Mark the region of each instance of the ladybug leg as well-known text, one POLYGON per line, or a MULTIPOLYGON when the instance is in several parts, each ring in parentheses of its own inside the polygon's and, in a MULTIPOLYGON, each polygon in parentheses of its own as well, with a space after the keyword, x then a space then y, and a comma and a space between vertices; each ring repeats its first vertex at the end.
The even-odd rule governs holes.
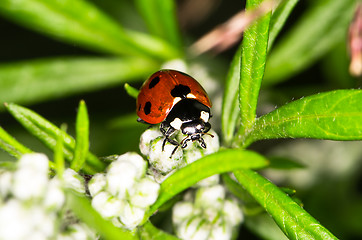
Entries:
POLYGON ((160 126, 160 131, 161 131, 165 138, 162 145, 162 151, 164 151, 164 147, 166 143, 166 141, 174 145, 176 145, 176 149, 174 149, 171 155, 172 156, 176 150, 179 145, 180 144, 176 141, 172 139, 170 139, 170 136, 174 134, 176 131, 176 129, 164 122, 162 122, 160 126))
POLYGON ((204 140, 201 136, 198 140, 201 146, 202 147, 206 149, 206 145, 204 140))
POLYGON ((181 143, 181 147, 184 148, 188 147, 187 146, 187 142, 191 140, 191 138, 187 137, 183 139, 181 143))

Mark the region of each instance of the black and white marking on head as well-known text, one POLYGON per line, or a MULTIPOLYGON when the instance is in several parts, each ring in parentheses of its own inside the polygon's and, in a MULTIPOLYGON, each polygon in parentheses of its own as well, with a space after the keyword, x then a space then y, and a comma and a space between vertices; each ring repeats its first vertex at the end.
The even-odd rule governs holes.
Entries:
POLYGON ((174 129, 179 130, 180 130, 183 123, 181 119, 177 118, 176 118, 171 122, 170 123, 170 124, 174 129))
POLYGON ((173 98, 179 97, 183 99, 188 97, 187 96, 190 92, 191 94, 191 89, 187 86, 180 84, 178 85, 177 85, 171 90, 171 94, 173 98))
POLYGON ((153 78, 149 84, 148 88, 151 89, 156 86, 159 82, 160 80, 159 76, 157 76, 153 78))
POLYGON ((150 114, 151 110, 151 102, 147 101, 149 102, 146 102, 144 108, 144 112, 146 115, 150 114))

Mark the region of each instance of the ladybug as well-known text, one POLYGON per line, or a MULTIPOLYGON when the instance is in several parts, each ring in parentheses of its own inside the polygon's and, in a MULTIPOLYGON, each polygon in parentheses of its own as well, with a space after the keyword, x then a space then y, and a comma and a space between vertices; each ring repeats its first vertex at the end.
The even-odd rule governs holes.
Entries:
POLYGON ((202 135, 206 134, 214 137, 208 133, 211 127, 209 120, 211 116, 210 109, 212 104, 206 92, 200 84, 192 77, 182 72, 174 70, 160 70, 152 75, 145 81, 140 90, 137 100, 137 109, 138 121, 150 124, 160 124, 160 130, 165 137, 162 147, 163 152, 166 141, 176 146, 170 157, 180 145, 184 149, 189 141, 198 141, 203 148, 207 148, 202 135), (186 136, 180 143, 170 138, 176 131, 180 131, 186 136))

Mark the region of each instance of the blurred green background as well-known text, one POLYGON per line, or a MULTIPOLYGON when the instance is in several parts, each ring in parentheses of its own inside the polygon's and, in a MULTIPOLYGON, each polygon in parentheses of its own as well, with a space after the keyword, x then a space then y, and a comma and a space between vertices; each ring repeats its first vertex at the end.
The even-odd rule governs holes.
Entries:
MULTIPOLYGON (((58 80, 49 85, 56 91, 28 100, 21 100, 21 95, 31 94, 31 86, 43 92, 42 83, 20 82, 9 96, 3 90, 1 101, 13 101, 14 94, 19 93, 18 103, 30 108, 57 125, 68 123, 68 132, 73 135, 76 109, 81 98, 86 101, 90 118, 91 151, 99 156, 104 156, 138 150, 139 135, 148 127, 136 122, 135 100, 126 94, 123 86, 126 81, 137 89, 151 73, 158 70, 165 61, 181 55, 173 54, 161 60, 153 59, 144 63, 141 58, 124 67, 115 56, 89 47, 85 48, 78 42, 65 42, 21 26, 0 14, 0 86, 6 89, 8 82, 12 82, 11 71, 19 73, 17 66, 42 59, 40 63, 56 58, 62 62, 54 65, 58 80), (68 82, 64 83, 59 72, 68 71, 62 64, 76 58, 81 61, 74 64, 77 74, 84 77, 82 87, 74 89, 73 85, 79 78, 68 78, 68 82), (106 84, 95 84, 97 79, 109 79, 106 84), (80 60, 90 58, 94 61, 89 66, 80 60), (124 73, 129 75, 124 80, 118 77, 124 73), (92 83, 91 87, 87 86, 88 77, 92 83)), ((343 3, 323 0, 311 1, 298 2, 270 52, 270 61, 267 66, 266 80, 260 95, 259 114, 263 114, 294 99, 324 91, 346 88, 361 88, 361 78, 351 77, 348 72, 349 56, 347 48, 347 29, 356 1, 348 0, 343 3), (292 34, 302 22, 305 29, 298 28, 302 35, 292 34), (288 70, 288 63, 302 66, 294 70, 288 70)), ((362 142, 338 142, 314 140, 279 140, 258 142, 252 148, 269 156, 285 157, 303 164, 304 168, 290 170, 274 168, 265 171, 266 176, 274 181, 277 185, 290 187, 297 190, 296 196, 302 200, 306 209, 336 236, 342 239, 362 239, 362 142)), ((177 5, 177 14, 184 47, 172 47, 181 52, 199 38, 216 26, 224 22, 244 7, 245 3, 229 0, 178 0, 177 5)), ((140 15, 134 1, 102 0, 91 0, 93 4, 125 28, 147 33, 147 24, 140 15)), ((223 82, 226 77, 228 66, 237 48, 235 46, 220 54, 207 54, 194 58, 186 54, 185 58, 190 67, 200 65, 210 75, 217 80, 216 84, 221 87, 213 91, 211 95, 216 104, 222 93, 223 82)), ((280 239, 278 230, 264 214, 248 217, 239 238, 249 239, 256 238, 252 231, 268 239, 280 239)), ((1 108, 0 113, 0 125, 24 144, 34 150, 52 154, 40 142, 30 135, 1 108)), ((220 129, 220 107, 214 106, 214 129, 220 129)), ((39 70, 24 68, 21 77, 27 78, 26 73, 39 70)), ((5 153, 1 151, 0 159, 6 160, 13 159, 5 153)), ((46 75, 49 79, 53 74, 51 70, 46 75)))

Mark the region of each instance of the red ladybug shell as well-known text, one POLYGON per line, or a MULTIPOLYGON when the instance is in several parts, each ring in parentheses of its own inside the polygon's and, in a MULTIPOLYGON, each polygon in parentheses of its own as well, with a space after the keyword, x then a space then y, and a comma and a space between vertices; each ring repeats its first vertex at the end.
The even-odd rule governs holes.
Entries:
POLYGON ((165 120, 168 114, 176 103, 180 100, 186 98, 194 98, 211 109, 211 102, 206 92, 200 84, 192 77, 184 73, 174 70, 160 70, 152 75, 145 81, 140 90, 137 100, 137 115, 144 121, 151 124, 158 124, 165 120))

